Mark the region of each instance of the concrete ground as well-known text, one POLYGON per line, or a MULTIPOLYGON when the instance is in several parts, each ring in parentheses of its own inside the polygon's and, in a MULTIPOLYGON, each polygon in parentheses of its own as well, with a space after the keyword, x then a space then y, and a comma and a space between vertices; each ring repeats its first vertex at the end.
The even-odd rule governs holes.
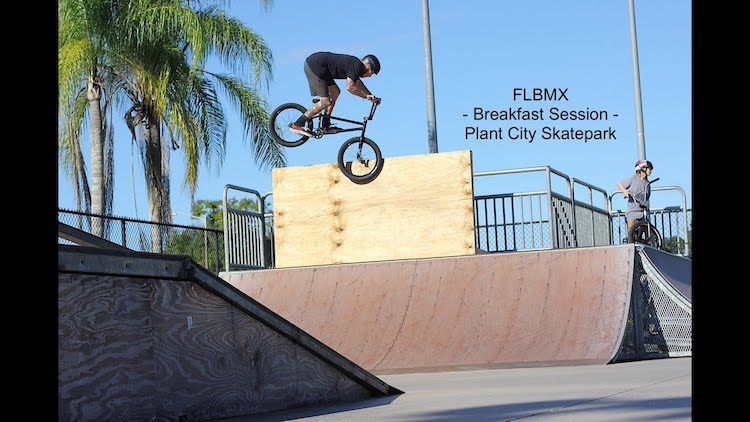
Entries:
POLYGON ((223 419, 222 422, 271 421, 299 420, 316 421, 508 421, 522 419, 526 421, 651 421, 657 420, 692 421, 692 357, 684 357, 603 365, 569 366, 460 371, 414 374, 380 375, 382 380, 406 392, 401 395, 349 403, 274 412, 256 416, 223 419))

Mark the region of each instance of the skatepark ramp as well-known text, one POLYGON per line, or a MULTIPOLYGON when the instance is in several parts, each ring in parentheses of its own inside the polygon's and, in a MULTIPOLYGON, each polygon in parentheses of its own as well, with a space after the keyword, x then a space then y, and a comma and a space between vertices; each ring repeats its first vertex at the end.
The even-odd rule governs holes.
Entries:
MULTIPOLYGON (((148 420, 201 421, 256 414, 310 405, 343 402, 401 393, 259 303, 245 295, 187 257, 136 252, 122 248, 114 249, 58 245, 58 420, 98 421, 148 420)), ((71 231, 70 238, 81 238, 71 231)))
POLYGON ((222 278, 364 368, 377 374, 473 368, 583 364, 604 364, 617 361, 691 355, 692 341, 692 313, 689 272, 683 258, 637 245, 599 247, 502 253, 440 258, 432 258, 219 273, 222 278))
POLYGON ((634 246, 637 252, 631 303, 625 333, 619 352, 614 360, 618 361, 635 360, 647 358, 692 356, 692 263, 690 259, 646 246, 634 246))

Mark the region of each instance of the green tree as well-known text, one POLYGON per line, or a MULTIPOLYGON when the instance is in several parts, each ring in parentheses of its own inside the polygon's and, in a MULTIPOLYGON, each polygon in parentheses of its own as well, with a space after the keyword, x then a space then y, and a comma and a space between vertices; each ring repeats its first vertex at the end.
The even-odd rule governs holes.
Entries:
MULTIPOLYGON (((207 226, 220 230, 224 230, 224 209, 222 200, 197 200, 192 207, 191 213, 196 216, 207 216, 207 226)), ((240 199, 234 198, 228 198, 228 202, 229 208, 250 211, 257 211, 259 208, 257 201, 249 198, 244 198, 240 199)))
MULTIPOLYGON (((245 131, 252 141, 257 164, 264 166, 284 166, 285 161, 282 149, 271 139, 268 130, 268 106, 256 89, 271 77, 271 53, 262 38, 238 20, 227 16, 222 9, 214 5, 199 9, 200 2, 177 0, 162 0, 154 6, 133 11, 130 18, 142 23, 147 42, 132 44, 128 56, 133 58, 126 91, 131 104, 126 120, 134 139, 141 145, 151 221, 171 222, 168 157, 164 134, 169 138, 171 148, 183 150, 186 168, 183 184, 193 194, 197 186, 199 164, 202 160, 209 164, 215 159, 222 162, 226 148, 226 117, 220 99, 220 92, 238 109, 245 131), (252 84, 240 78, 206 70, 205 65, 209 57, 216 57, 235 74, 253 75, 252 84)), ((154 244, 162 244, 158 240, 159 233, 153 233, 154 244)))
MULTIPOLYGON (((110 58, 111 41, 117 15, 113 3, 99 0, 60 0, 58 4, 58 56, 59 116, 60 136, 58 141, 62 165, 74 186, 78 209, 97 214, 111 213, 113 180, 112 175, 113 161, 111 127, 107 127, 105 115, 111 103, 102 104, 105 81, 107 77, 106 64, 110 58), (91 148, 90 155, 92 184, 88 183, 79 137, 87 114, 91 148)), ((92 224, 92 233, 103 237, 104 228, 100 221, 94 220, 92 224)))
MULTIPOLYGON (((59 55, 61 127, 67 131, 65 154, 78 180, 85 180, 85 173, 74 165, 82 162, 76 152, 78 130, 84 122, 83 116, 88 113, 92 139, 92 178, 96 185, 105 172, 99 164, 101 129, 100 89, 108 82, 113 89, 108 95, 127 109, 125 120, 140 151, 148 193, 149 215, 152 221, 171 223, 169 150, 182 149, 187 169, 183 183, 193 195, 197 187, 199 163, 221 165, 225 154, 227 121, 220 97, 225 97, 239 112, 246 136, 251 140, 256 164, 266 168, 286 165, 283 150, 271 139, 267 129, 268 106, 259 93, 262 83, 271 80, 272 55, 262 38, 238 20, 227 16, 216 1, 164 0, 62 0, 59 7, 60 33, 59 55), (232 73, 226 74, 207 71, 204 66, 210 57, 216 57, 232 73), (84 74, 87 82, 88 109, 80 107, 80 82, 84 74), (249 81, 232 74, 249 75, 249 81)), ((163 229, 155 227, 151 234, 154 251, 162 252, 165 240, 163 229)), ((92 203, 99 201, 98 188, 92 188, 92 203)), ((269 8, 272 0, 259 0, 269 8)), ((102 207, 92 206, 95 214, 102 207)))
MULTIPOLYGON (((685 250, 685 239, 681 237, 677 236, 673 236, 664 239, 663 248, 667 251, 677 254, 684 254, 685 250)), ((687 238, 688 254, 689 257, 692 257, 692 230, 688 230, 687 238)))
MULTIPOLYGON (((188 255, 211 271, 217 271, 223 267, 225 254, 224 249, 224 209, 222 200, 197 200, 191 210, 191 215, 198 217, 206 217, 207 228, 211 231, 202 230, 202 228, 190 229, 179 227, 171 230, 165 253, 177 255, 188 255)), ((258 211, 258 202, 249 198, 228 198, 228 206, 233 209, 238 209, 248 211, 258 211)), ((266 247, 269 252, 273 246, 271 231, 271 223, 267 221, 266 234, 266 247)), ((269 254, 266 265, 271 263, 269 254)))

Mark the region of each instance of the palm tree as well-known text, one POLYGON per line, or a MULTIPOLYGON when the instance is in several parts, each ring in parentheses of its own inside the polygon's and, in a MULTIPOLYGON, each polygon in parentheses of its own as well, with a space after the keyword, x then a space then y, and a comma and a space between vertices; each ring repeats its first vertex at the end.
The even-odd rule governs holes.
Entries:
MULTIPOLYGON (((112 179, 107 180, 106 175, 111 174, 111 162, 105 161, 105 126, 101 102, 102 96, 103 63, 107 60, 108 39, 114 17, 106 1, 96 0, 61 0, 58 4, 58 69, 60 124, 60 147, 61 159, 75 187, 78 206, 94 214, 104 214, 111 210, 107 205, 107 183, 112 183, 112 179), (88 112, 91 149, 91 187, 87 183, 83 155, 80 149, 80 129, 83 124, 88 112)), ((103 224, 97 219, 91 221, 92 233, 102 236, 104 232, 103 224)))
MULTIPOLYGON (((183 183, 193 195, 197 187, 199 162, 209 163, 214 159, 223 160, 226 147, 227 120, 220 98, 221 93, 238 109, 246 132, 252 140, 256 164, 263 166, 285 166, 284 152, 270 137, 268 131, 268 105, 257 92, 257 87, 271 78, 271 53, 264 41, 241 22, 226 15, 220 8, 213 6, 194 10, 188 0, 153 1, 146 7, 132 10, 127 14, 143 36, 127 46, 128 68, 120 75, 121 89, 129 98, 130 106, 126 115, 126 121, 134 140, 140 145, 148 194, 150 220, 171 223, 169 188, 169 150, 183 150, 186 167, 183 183), (254 76, 254 86, 234 76, 208 71, 204 67, 210 55, 217 57, 234 73, 247 74, 245 65, 249 65, 254 76)), ((164 235, 154 231, 152 237, 154 251, 161 251, 164 235)))
MULTIPOLYGON (((85 172, 74 154, 83 117, 82 109, 88 111, 92 150, 92 213, 103 210, 105 170, 101 100, 102 87, 109 86, 107 106, 112 104, 111 98, 128 109, 125 120, 139 146, 143 160, 151 221, 171 222, 168 161, 170 148, 183 150, 187 170, 183 181, 193 195, 197 186, 199 162, 223 159, 226 148, 226 117, 218 95, 223 93, 239 111, 246 134, 250 135, 256 164, 266 167, 285 166, 284 153, 267 133, 268 106, 258 93, 261 83, 270 81, 272 54, 262 39, 241 22, 228 16, 215 4, 201 9, 202 3, 216 3, 185 0, 61 0, 59 8, 59 57, 61 128, 61 154, 70 161, 74 180, 85 181, 85 172), (206 71, 205 65, 209 57, 217 57, 235 74, 252 74, 252 84, 234 76, 206 71), (87 108, 81 108, 81 80, 86 80, 87 108)), ((163 242, 160 234, 152 234, 153 250, 160 251, 163 242)), ((260 0, 268 9, 272 0, 260 0)))

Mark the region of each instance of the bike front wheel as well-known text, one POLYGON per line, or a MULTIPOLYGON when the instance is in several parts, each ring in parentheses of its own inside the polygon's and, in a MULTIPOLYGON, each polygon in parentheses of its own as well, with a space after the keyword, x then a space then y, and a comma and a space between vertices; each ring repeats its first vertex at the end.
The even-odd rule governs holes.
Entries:
MULTIPOLYGON (((296 147, 301 145, 307 141, 310 137, 293 132, 289 129, 289 124, 294 122, 307 110, 304 106, 294 103, 285 103, 276 108, 271 114, 270 118, 269 127, 271 137, 279 144, 286 147, 296 147)), ((312 120, 308 120, 308 131, 312 132, 312 120)))
POLYGON ((382 170, 384 162, 380 148, 375 142, 368 138, 364 137, 355 137, 346 141, 341 147, 338 154, 338 165, 342 172, 353 182, 357 184, 365 184, 370 182, 376 178, 382 170))
POLYGON ((660 233, 653 224, 645 221, 642 221, 635 224, 631 229, 629 233, 629 241, 632 243, 636 243, 645 244, 661 250, 662 244, 662 237, 660 233))

